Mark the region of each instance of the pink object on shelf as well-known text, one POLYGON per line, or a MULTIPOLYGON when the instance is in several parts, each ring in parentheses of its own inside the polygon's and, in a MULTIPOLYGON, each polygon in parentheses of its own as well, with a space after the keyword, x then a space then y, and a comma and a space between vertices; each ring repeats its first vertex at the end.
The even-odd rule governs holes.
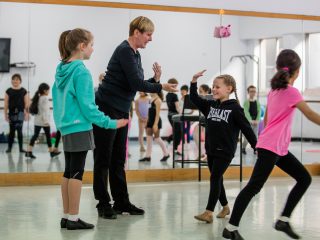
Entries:
POLYGON ((227 25, 229 26, 219 26, 215 27, 214 32, 214 37, 217 38, 226 38, 230 36, 231 34, 231 25, 227 25))

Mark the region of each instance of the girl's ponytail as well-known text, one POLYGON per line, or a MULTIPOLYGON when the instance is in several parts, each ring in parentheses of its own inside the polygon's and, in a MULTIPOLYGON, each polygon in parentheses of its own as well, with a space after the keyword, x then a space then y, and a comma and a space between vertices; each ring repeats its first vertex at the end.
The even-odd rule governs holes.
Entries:
POLYGON ((300 68, 301 64, 301 61, 299 55, 294 51, 290 49, 286 49, 282 51, 281 51, 277 58, 276 64, 277 68, 277 73, 275 74, 271 80, 271 86, 272 90, 276 90, 283 89, 287 88, 289 81, 289 80, 296 72, 300 68))
POLYGON ((67 49, 66 45, 66 41, 67 35, 72 31, 70 30, 66 30, 68 31, 64 31, 60 36, 58 48, 59 46, 59 49, 62 62, 63 61, 67 61, 70 56, 71 56, 71 52, 67 49))
POLYGON ((278 71, 273 77, 271 80, 271 86, 272 90, 280 89, 284 89, 287 88, 288 82, 289 84, 290 75, 287 69, 288 68, 284 68, 279 70, 278 71))
POLYGON ((49 85, 45 83, 41 83, 38 88, 38 89, 35 93, 32 99, 32 100, 31 104, 29 108, 29 112, 33 115, 34 115, 38 114, 39 110, 38 105, 40 96, 44 94, 45 92, 46 91, 50 89, 50 87, 49 85))
POLYGON ((31 104, 29 108, 29 112, 33 115, 34 115, 38 114, 39 110, 38 106, 39 100, 39 90, 37 90, 34 95, 32 99, 32 100, 31 104))
POLYGON ((240 105, 240 102, 238 96, 237 90, 235 87, 234 91, 235 97, 239 105, 240 105))
POLYGON ((59 41, 59 45, 58 43, 61 59, 63 62, 67 62, 72 56, 73 53, 78 50, 78 46, 81 42, 87 45, 93 38, 92 34, 87 30, 79 28, 76 28, 76 29, 64 31, 60 36, 59 41))

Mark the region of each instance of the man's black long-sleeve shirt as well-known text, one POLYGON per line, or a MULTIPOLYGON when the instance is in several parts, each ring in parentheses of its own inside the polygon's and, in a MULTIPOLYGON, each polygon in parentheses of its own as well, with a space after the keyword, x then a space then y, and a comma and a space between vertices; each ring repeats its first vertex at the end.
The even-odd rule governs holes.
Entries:
POLYGON ((141 58, 138 51, 135 52, 130 46, 127 40, 125 40, 116 48, 108 64, 106 74, 96 93, 96 98, 103 103, 116 109, 122 112, 128 113, 137 91, 157 93, 162 90, 161 84, 157 83, 153 77, 145 82, 143 69, 141 63, 141 58))
POLYGON ((229 160, 233 158, 236 150, 240 129, 248 140, 252 148, 255 148, 257 140, 255 135, 249 123, 244 114, 244 111, 235 99, 231 99, 223 102, 212 100, 208 100, 200 97, 197 92, 197 83, 191 83, 190 92, 190 100, 196 105, 206 118, 206 138, 207 154, 211 156, 219 157, 223 159, 229 160))

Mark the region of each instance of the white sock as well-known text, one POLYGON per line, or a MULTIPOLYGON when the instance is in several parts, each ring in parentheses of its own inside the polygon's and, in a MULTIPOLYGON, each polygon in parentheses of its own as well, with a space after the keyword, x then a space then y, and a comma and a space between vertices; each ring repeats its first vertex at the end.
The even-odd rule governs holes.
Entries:
POLYGON ((290 218, 284 216, 280 216, 279 219, 280 220, 284 222, 289 222, 290 220, 290 218))
POLYGON ((231 232, 238 230, 239 227, 233 225, 229 223, 226 225, 226 229, 230 231, 231 232))
POLYGON ((152 147, 152 139, 153 137, 151 136, 147 136, 147 144, 146 157, 151 157, 152 147))
POLYGON ((160 146, 163 152, 163 156, 167 156, 169 155, 168 150, 164 142, 161 138, 162 137, 157 137, 159 138, 155 138, 155 142, 160 146))
POLYGON ((69 215, 68 220, 73 221, 78 221, 78 217, 79 219, 78 215, 79 214, 75 215, 69 215))
POLYGON ((68 219, 69 215, 67 212, 67 214, 65 213, 64 212, 62 218, 67 219, 68 219))

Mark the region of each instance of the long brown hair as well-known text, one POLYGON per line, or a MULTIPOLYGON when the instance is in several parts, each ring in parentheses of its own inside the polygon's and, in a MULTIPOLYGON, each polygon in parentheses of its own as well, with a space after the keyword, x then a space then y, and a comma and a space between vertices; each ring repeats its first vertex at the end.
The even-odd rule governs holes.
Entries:
POLYGON ((288 87, 289 80, 301 66, 301 60, 298 54, 294 51, 290 49, 286 49, 281 51, 277 58, 276 65, 277 69, 277 73, 275 74, 271 80, 271 86, 272 90, 280 89, 284 89, 288 87))
POLYGON ((61 59, 61 60, 65 62, 69 60, 74 52, 77 50, 79 43, 83 43, 87 45, 93 38, 93 36, 90 31, 84 29, 78 28, 76 28, 76 29, 64 31, 60 36, 59 41, 59 48, 61 59))

